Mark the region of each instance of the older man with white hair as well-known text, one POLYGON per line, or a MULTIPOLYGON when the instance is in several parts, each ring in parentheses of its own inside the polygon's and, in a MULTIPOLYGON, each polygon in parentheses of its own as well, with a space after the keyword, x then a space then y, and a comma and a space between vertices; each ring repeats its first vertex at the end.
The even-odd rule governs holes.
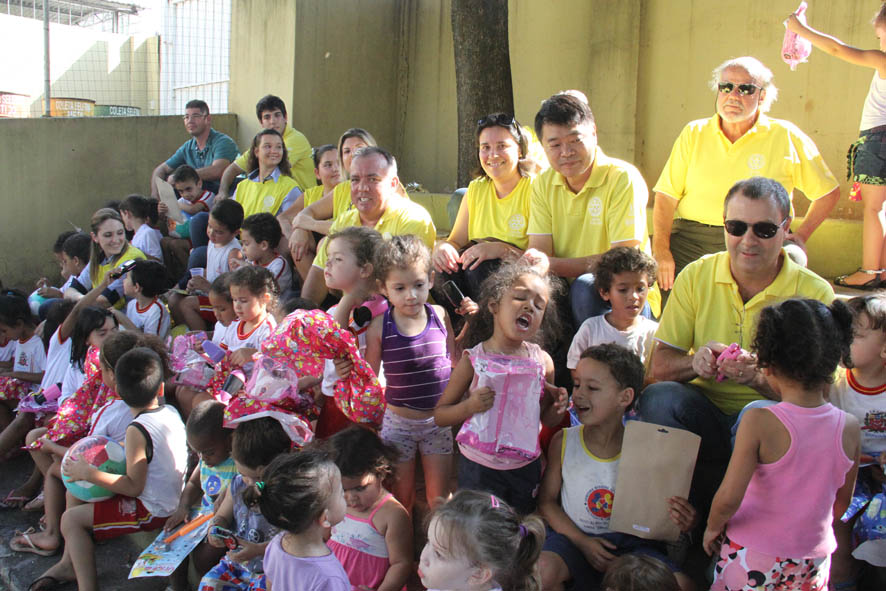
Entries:
POLYGON ((839 184, 824 161, 813 141, 794 124, 766 116, 777 95, 772 72, 756 58, 747 56, 727 60, 714 70, 711 86, 716 93, 716 114, 709 118, 690 122, 682 130, 660 177, 654 187, 653 230, 652 251, 659 265, 659 286, 664 290, 671 289, 675 277, 686 265, 704 255, 725 250, 723 238, 723 197, 735 182, 750 177, 761 176, 777 180, 791 196, 794 188, 800 189, 812 203, 801 225, 788 234, 787 239, 801 247, 813 232, 827 217, 839 198, 839 184))

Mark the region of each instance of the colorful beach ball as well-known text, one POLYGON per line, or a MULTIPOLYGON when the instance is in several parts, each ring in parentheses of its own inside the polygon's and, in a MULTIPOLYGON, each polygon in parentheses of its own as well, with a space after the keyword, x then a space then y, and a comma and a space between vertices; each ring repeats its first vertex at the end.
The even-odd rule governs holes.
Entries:
MULTIPOLYGON (((121 475, 126 473, 125 454, 124 448, 119 444, 106 438, 98 436, 90 436, 82 439, 72 445, 66 453, 62 463, 69 458, 80 458, 101 471, 121 475)), ((73 481, 62 473, 62 479, 67 489, 77 498, 86 502, 97 502, 111 498, 115 494, 108 490, 87 481, 73 481)))

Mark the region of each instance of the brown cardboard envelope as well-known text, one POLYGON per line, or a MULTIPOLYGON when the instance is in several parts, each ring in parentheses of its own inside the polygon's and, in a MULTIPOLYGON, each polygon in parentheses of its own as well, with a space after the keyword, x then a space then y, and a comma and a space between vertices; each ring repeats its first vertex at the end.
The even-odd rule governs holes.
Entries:
POLYGON ((679 529, 669 517, 667 499, 673 496, 688 497, 701 439, 698 435, 685 430, 637 421, 627 421, 621 452, 610 523, 610 530, 631 534, 646 539, 676 541, 679 537, 679 529))

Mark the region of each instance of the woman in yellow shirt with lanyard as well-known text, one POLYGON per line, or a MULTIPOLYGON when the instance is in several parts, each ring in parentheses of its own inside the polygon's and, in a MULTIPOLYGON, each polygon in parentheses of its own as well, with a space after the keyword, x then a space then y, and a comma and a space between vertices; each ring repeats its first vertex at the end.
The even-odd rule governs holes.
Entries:
MULTIPOLYGON (((89 263, 83 270, 80 276, 94 288, 101 284, 109 272, 129 260, 147 258, 142 251, 130 244, 126 238, 125 229, 121 216, 115 209, 103 208, 95 212, 91 220, 91 232, 92 244, 89 263)), ((98 305, 122 308, 125 302, 123 295, 123 281, 122 277, 113 281, 97 300, 98 305)))
POLYGON ((249 173, 246 180, 237 185, 233 198, 243 206, 244 218, 257 213, 270 213, 275 216, 283 214, 296 203, 303 191, 291 175, 291 167, 285 145, 281 134, 274 129, 266 129, 259 132, 254 138, 248 161, 249 173))
POLYGON ((437 243, 433 255, 433 262, 437 275, 435 300, 448 309, 450 315, 456 311, 450 298, 439 292, 439 286, 450 280, 456 284, 467 298, 477 299, 481 282, 503 262, 519 258, 528 245, 526 230, 528 222, 531 178, 528 172, 533 166, 527 158, 528 142, 519 124, 511 114, 495 113, 480 119, 477 126, 477 143, 479 168, 460 205, 452 231, 446 240, 437 243))

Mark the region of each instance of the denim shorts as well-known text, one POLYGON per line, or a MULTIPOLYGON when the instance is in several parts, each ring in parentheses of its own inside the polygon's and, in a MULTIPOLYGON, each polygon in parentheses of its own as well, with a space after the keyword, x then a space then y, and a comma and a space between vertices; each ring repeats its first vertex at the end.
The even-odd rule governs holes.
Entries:
POLYGON ((886 126, 880 126, 866 130, 861 131, 858 139, 850 147, 847 154, 848 179, 855 182, 871 185, 886 185, 886 126))
MULTIPOLYGON (((564 561, 568 569, 576 591, 583 589, 597 589, 602 581, 603 573, 594 569, 580 549, 576 546, 565 536, 546 526, 546 538, 542 550, 556 554, 564 561)), ((611 542, 617 548, 610 552, 617 556, 628 554, 643 554, 659 560, 665 564, 672 572, 679 572, 679 568, 668 558, 665 543, 644 539, 620 532, 612 532, 595 536, 611 542)))

